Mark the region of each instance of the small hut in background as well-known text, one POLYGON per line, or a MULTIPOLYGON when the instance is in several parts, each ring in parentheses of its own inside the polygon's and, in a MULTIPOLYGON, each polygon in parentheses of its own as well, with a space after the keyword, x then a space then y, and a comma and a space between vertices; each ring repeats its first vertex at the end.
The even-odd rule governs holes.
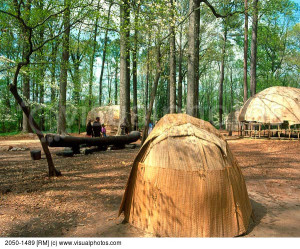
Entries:
POLYGON ((158 122, 141 148, 133 164, 121 205, 119 215, 123 212, 127 221, 133 225, 159 236, 180 237, 231 237, 246 233, 252 210, 243 176, 237 162, 221 134, 209 123, 185 114, 168 114, 158 122))
POLYGON ((237 132, 239 129, 239 118, 238 120, 239 116, 240 110, 236 110, 238 111, 233 111, 228 114, 225 119, 225 124, 227 132, 228 131, 233 131, 237 132))
POLYGON ((279 137, 284 134, 291 138, 293 135, 299 139, 300 109, 300 89, 289 87, 284 87, 276 86, 265 89, 247 100, 247 101, 241 109, 239 116, 239 122, 241 122, 241 136, 248 135, 257 137, 266 136, 271 137, 274 133, 279 137))
MULTIPOLYGON (((109 135, 116 135, 118 130, 120 111, 120 106, 118 105, 112 105, 108 106, 94 107, 88 114, 87 116, 86 123, 90 120, 95 121, 96 117, 100 117, 100 120, 101 124, 105 124, 107 133, 109 135)), ((133 125, 134 118, 133 113, 131 113, 131 121, 133 125)))

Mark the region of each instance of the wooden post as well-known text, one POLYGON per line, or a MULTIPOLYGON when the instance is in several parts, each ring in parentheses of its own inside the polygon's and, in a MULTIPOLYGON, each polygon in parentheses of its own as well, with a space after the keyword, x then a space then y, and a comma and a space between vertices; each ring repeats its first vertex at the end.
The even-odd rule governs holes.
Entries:
POLYGON ((271 135, 270 130, 271 126, 270 128, 271 125, 269 123, 268 128, 268 135, 270 140, 271 135))
POLYGON ((261 136, 261 122, 259 125, 259 139, 261 136))
POLYGON ((280 138, 280 125, 278 124, 277 129, 279 140, 280 138))

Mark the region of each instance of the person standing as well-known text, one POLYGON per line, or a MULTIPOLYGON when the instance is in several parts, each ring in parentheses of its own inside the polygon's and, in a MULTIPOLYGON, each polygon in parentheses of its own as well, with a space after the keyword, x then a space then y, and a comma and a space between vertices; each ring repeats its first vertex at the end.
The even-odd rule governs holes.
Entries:
POLYGON ((93 127, 92 125, 94 137, 101 137, 101 129, 100 118, 98 117, 96 117, 96 121, 93 122, 93 127))
POLYGON ((102 129, 101 130, 103 137, 104 137, 108 136, 106 134, 106 129, 104 124, 102 124, 102 129))
POLYGON ((86 128, 86 136, 90 137, 93 136, 93 130, 91 122, 91 120, 89 120, 87 125, 86 128))

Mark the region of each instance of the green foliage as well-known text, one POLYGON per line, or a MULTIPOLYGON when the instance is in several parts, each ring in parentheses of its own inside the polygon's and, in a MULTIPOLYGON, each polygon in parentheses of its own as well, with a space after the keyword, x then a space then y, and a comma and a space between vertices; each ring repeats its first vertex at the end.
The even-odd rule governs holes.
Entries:
MULTIPOLYGON (((83 131, 90 100, 93 107, 98 105, 100 65, 101 66, 105 32, 108 28, 108 40, 103 85, 103 104, 115 104, 114 95, 118 95, 120 50, 119 5, 113 2, 110 19, 108 27, 107 12, 111 1, 71 0, 71 18, 70 59, 68 75, 67 108, 68 132, 83 131), (89 96, 90 63, 94 45, 93 35, 95 31, 96 19, 98 22, 95 46, 95 58, 92 76, 92 95, 89 96), (117 92, 114 90, 117 83, 117 92)), ((169 24, 174 25, 176 34, 177 71, 176 80, 178 85, 179 53, 182 53, 183 95, 183 109, 185 109, 186 97, 186 82, 188 41, 187 37, 189 5, 189 0, 175 1, 173 10, 169 0, 161 0, 155 1, 144 0, 140 1, 131 1, 130 42, 132 48, 134 43, 134 29, 138 32, 137 64, 138 68, 138 104, 139 126, 143 125, 145 114, 145 93, 147 76, 149 81, 147 103, 157 68, 155 50, 157 43, 161 42, 163 72, 158 86, 152 120, 157 120, 168 112, 169 42, 169 24), (138 23, 133 22, 136 15, 138 15, 138 23), (175 14, 171 19, 171 12, 175 14), (137 14, 138 4, 140 8, 137 14)), ((199 118, 217 123, 219 81, 224 31, 228 32, 225 60, 224 102, 225 114, 238 107, 243 99, 243 35, 244 15, 236 14, 223 19, 216 19, 209 8, 202 2, 200 9, 201 16, 200 31, 200 65, 199 118)), ((36 26, 33 32, 33 47, 36 48, 48 40, 43 46, 32 55, 29 67, 22 69, 17 88, 22 92, 24 76, 30 76, 30 99, 28 100, 35 118, 39 122, 44 122, 44 129, 55 133, 57 120, 62 47, 61 43, 62 23, 64 0, 47 0, 39 1, 33 0, 29 9, 27 1, 18 1, 21 5, 21 16, 31 28, 36 26)), ((258 50, 258 91, 274 85, 300 87, 300 26, 295 17, 300 13, 292 0, 260 0, 259 5, 258 50)), ((12 82, 16 64, 23 59, 26 36, 20 22, 14 17, 5 12, 18 15, 12 1, 5 0, 0 2, 0 133, 21 130, 22 115, 7 87, 12 82)), ((217 12, 223 15, 244 10, 244 0, 228 0, 224 1, 210 0, 217 12)), ((251 1, 249 1, 249 15, 252 15, 251 1)), ((251 39, 251 18, 249 35, 251 39)))

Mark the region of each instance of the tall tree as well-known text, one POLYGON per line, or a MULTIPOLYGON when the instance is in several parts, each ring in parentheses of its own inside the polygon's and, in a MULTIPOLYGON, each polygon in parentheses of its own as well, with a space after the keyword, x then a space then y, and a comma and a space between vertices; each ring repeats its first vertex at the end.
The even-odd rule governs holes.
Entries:
POLYGON ((253 15, 252 32, 251 51, 251 60, 250 83, 250 88, 251 96, 255 95, 256 94, 256 90, 257 80, 256 76, 257 56, 257 40, 258 20, 258 0, 253 0, 253 15))
POLYGON ((153 108, 154 103, 158 85, 161 74, 161 49, 160 51, 161 43, 159 39, 158 39, 156 47, 156 72, 154 81, 152 87, 151 91, 149 107, 146 114, 146 119, 143 131, 142 138, 142 144, 144 143, 148 135, 149 125, 153 108))
MULTIPOLYGON (((93 84, 94 76, 94 63, 95 59, 97 42, 98 28, 99 17, 99 13, 97 13, 96 17, 95 24, 92 41, 92 53, 90 57, 89 66, 90 66, 89 81, 89 95, 88 93, 89 98, 87 99, 89 99, 88 106, 89 104, 89 109, 91 109, 92 105, 93 94, 92 93, 93 84)), ((97 7, 97 12, 99 12, 100 8, 100 0, 98 0, 97 7)))
MULTIPOLYGON (((26 72, 23 76, 23 95, 25 99, 25 101, 29 102, 30 98, 30 68, 29 70, 30 65, 30 61, 27 66, 25 68, 26 72)), ((22 32, 25 39, 23 41, 23 61, 26 56, 27 55, 30 48, 30 45, 28 41, 29 32, 24 28, 26 27, 22 27, 22 32)), ((26 4, 25 3, 24 16, 24 21, 28 22, 30 19, 31 0, 28 0, 26 4)), ((24 112, 23 115, 23 126, 22 132, 27 133, 31 131, 30 124, 26 114, 24 112)))
POLYGON ((134 130, 138 130, 138 114, 137 95, 137 63, 138 43, 138 26, 139 18, 140 4, 138 3, 135 7, 134 30, 134 45, 132 53, 132 63, 133 87, 133 105, 134 121, 133 128, 134 130))
POLYGON ((189 41, 188 48, 188 61, 187 84, 187 94, 186 113, 192 116, 197 117, 197 97, 199 92, 198 88, 199 74, 199 36, 200 14, 200 0, 189 0, 190 8, 189 12, 190 14, 189 18, 188 41, 189 41))
MULTIPOLYGON (((105 33, 103 49, 102 56, 102 62, 100 75, 99 82, 99 106, 103 105, 102 104, 102 97, 103 79, 104 69, 106 57, 107 48, 108 38, 109 23, 110 21, 111 8, 113 3, 111 1, 110 3, 107 16, 107 20, 105 33)), ((129 5, 128 3, 127 5, 129 5)), ((128 7, 129 9, 129 6, 128 7)), ((122 31, 121 32, 122 34, 122 31)))
POLYGON ((130 11, 129 0, 124 0, 120 5, 120 118, 119 125, 118 134, 121 134, 122 128, 129 130, 131 130, 131 126, 130 103, 130 45, 129 41, 130 37, 130 11))
POLYGON ((244 33, 244 99, 243 97, 244 103, 247 101, 248 97, 248 85, 247 81, 248 81, 247 73, 247 69, 248 51, 248 0, 246 0, 244 1, 245 11, 245 16, 244 33))
POLYGON ((223 93, 224 75, 225 62, 226 50, 227 36, 228 30, 227 21, 225 18, 223 21, 224 30, 223 37, 223 42, 221 60, 221 71, 219 89, 219 128, 222 129, 223 127, 223 93))
POLYGON ((64 0, 65 11, 64 14, 63 19, 64 31, 63 35, 62 52, 62 60, 61 64, 60 81, 59 105, 59 114, 58 119, 57 132, 60 134, 65 134, 66 132, 66 101, 67 81, 68 77, 69 57, 69 51, 70 45, 69 47, 70 33, 70 0, 64 0))
POLYGON ((175 29, 174 24, 175 26, 174 11, 174 7, 173 0, 170 0, 170 17, 171 15, 170 22, 170 29, 169 27, 170 35, 170 77, 170 102, 169 100, 170 106, 170 113, 176 113, 176 62, 175 33, 175 29))

